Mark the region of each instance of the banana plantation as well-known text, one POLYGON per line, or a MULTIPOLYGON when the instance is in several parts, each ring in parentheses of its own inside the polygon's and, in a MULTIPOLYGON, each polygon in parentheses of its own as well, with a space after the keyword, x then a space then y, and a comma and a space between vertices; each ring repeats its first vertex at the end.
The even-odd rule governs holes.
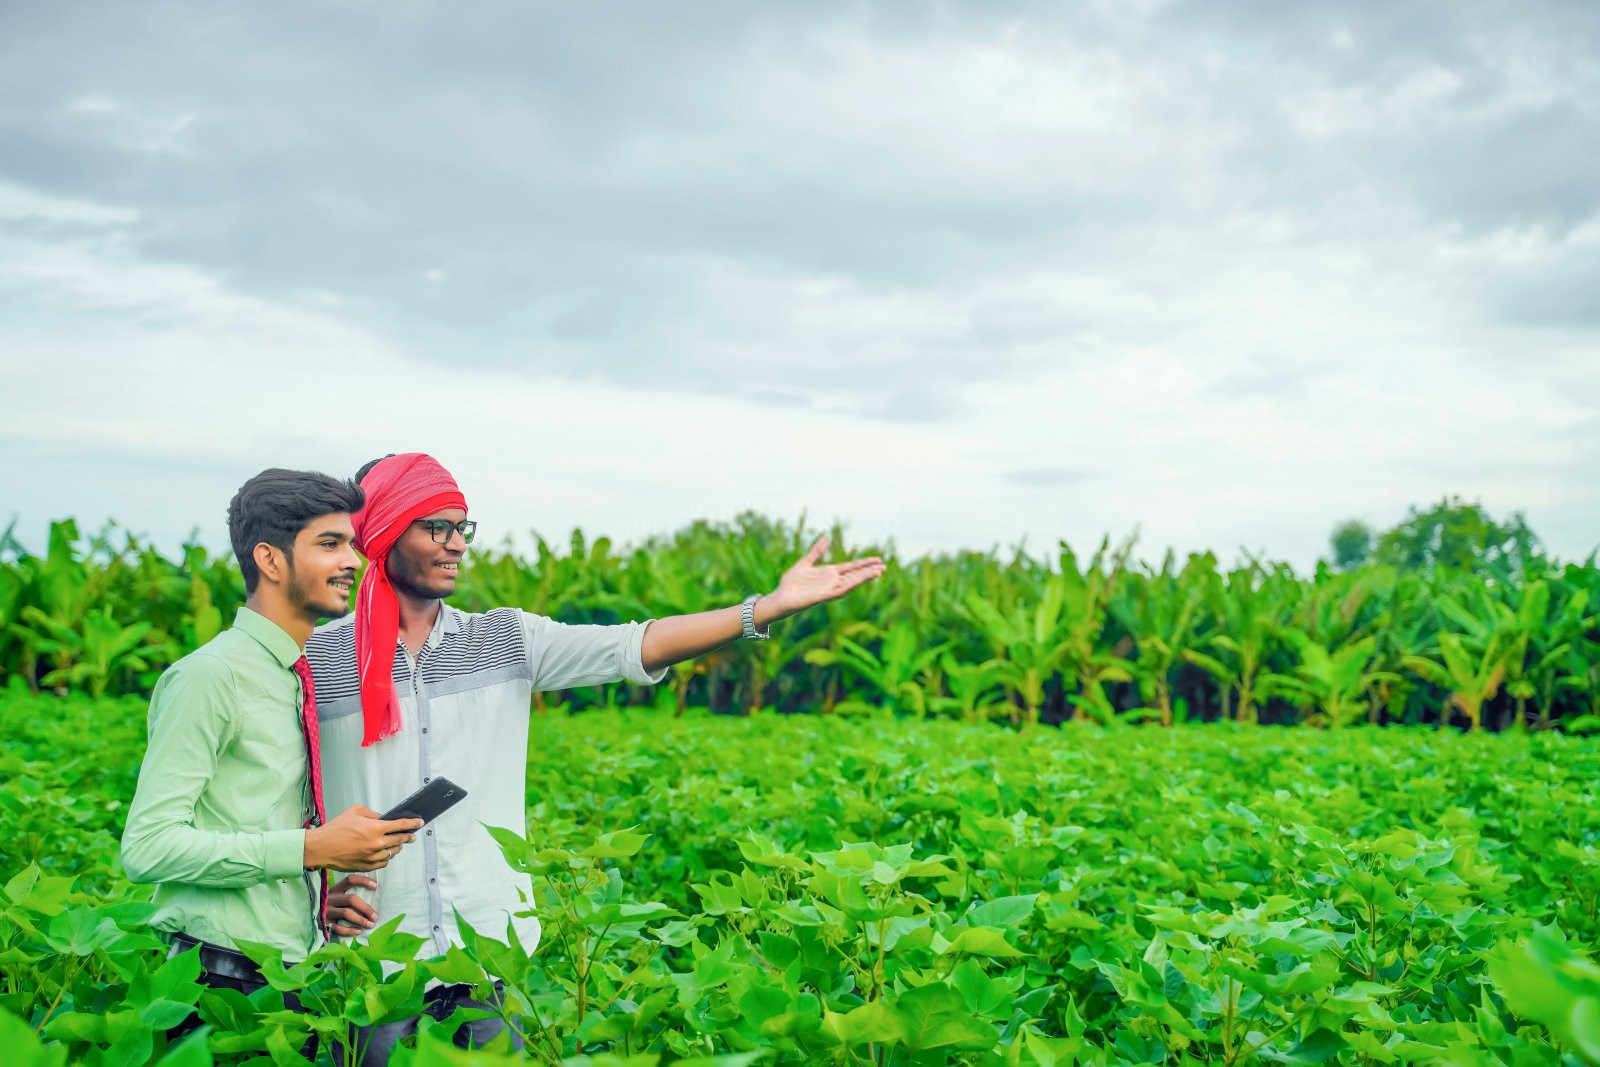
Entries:
MULTIPOLYGON (((1410 567, 1373 563, 1301 574, 1286 564, 1251 558, 1226 566, 1210 553, 1146 562, 1129 539, 1082 554, 1062 543, 1047 557, 1015 551, 900 558, 890 546, 848 544, 836 528, 835 553, 880 553, 891 562, 887 576, 847 597, 775 626, 770 642, 740 642, 700 661, 678 665, 654 690, 620 684, 537 696, 540 711, 651 704, 680 712, 694 706, 734 714, 892 715, 1025 724, 1074 720, 1174 723, 1213 720, 1336 727, 1359 723, 1427 723, 1466 729, 1553 728, 1584 733, 1600 727, 1600 567, 1536 557, 1488 568, 1410 567)), ((51 524, 42 552, 28 552, 10 529, 0 540, 0 674, 11 686, 97 696, 145 693, 163 668, 225 627, 245 593, 233 559, 190 544, 176 560, 114 525, 87 535, 69 520, 51 524)), ((769 590, 817 531, 747 513, 728 523, 701 522, 628 548, 576 531, 562 544, 535 537, 531 554, 507 546, 471 552, 453 603, 470 611, 511 604, 573 624, 641 619, 727 606, 753 590, 769 590)))

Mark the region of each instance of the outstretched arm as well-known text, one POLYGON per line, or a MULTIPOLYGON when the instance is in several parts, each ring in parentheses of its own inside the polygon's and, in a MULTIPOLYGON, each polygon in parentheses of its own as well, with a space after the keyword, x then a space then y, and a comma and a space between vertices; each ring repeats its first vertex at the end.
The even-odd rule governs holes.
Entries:
MULTIPOLYGON (((881 575, 885 565, 880 557, 867 557, 836 564, 821 564, 817 562, 828 549, 828 538, 822 537, 783 575, 777 588, 754 603, 754 623, 759 628, 788 617, 814 605, 841 597, 856 587, 881 575)), ((653 620, 644 633, 641 658, 646 671, 653 672, 680 661, 703 655, 739 637, 742 632, 741 608, 737 606, 653 620)))

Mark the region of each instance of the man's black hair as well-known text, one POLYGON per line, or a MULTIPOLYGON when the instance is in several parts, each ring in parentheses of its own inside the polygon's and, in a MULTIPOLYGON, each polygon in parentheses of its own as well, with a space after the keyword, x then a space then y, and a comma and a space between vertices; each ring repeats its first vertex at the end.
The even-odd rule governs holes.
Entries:
POLYGON ((391 458, 397 454, 393 453, 388 453, 383 456, 373 459, 364 464, 356 473, 354 480, 357 485, 361 484, 367 474, 379 463, 384 459, 391 458))
POLYGON ((255 545, 264 542, 280 549, 292 560, 294 540, 313 518, 331 513, 359 511, 365 501, 364 493, 358 484, 315 472, 274 468, 262 471, 242 485, 229 503, 228 512, 229 533, 234 553, 242 571, 247 592, 254 592, 260 577, 253 553, 255 545))

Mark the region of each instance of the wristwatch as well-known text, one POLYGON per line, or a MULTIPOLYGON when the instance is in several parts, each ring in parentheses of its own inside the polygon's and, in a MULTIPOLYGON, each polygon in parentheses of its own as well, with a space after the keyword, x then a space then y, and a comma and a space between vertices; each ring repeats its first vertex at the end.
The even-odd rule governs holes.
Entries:
POLYGON ((764 640, 770 636, 769 627, 757 629, 754 623, 754 604, 761 598, 762 594, 753 594, 745 599, 741 604, 742 638, 764 640))

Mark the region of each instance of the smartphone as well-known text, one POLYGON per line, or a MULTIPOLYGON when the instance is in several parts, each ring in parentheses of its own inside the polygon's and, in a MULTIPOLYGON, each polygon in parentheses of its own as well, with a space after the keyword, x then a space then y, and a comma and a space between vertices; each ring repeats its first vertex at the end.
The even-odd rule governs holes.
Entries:
POLYGON ((468 795, 464 789, 444 777, 437 777, 384 813, 381 818, 386 821, 410 818, 421 818, 426 825, 468 795))

